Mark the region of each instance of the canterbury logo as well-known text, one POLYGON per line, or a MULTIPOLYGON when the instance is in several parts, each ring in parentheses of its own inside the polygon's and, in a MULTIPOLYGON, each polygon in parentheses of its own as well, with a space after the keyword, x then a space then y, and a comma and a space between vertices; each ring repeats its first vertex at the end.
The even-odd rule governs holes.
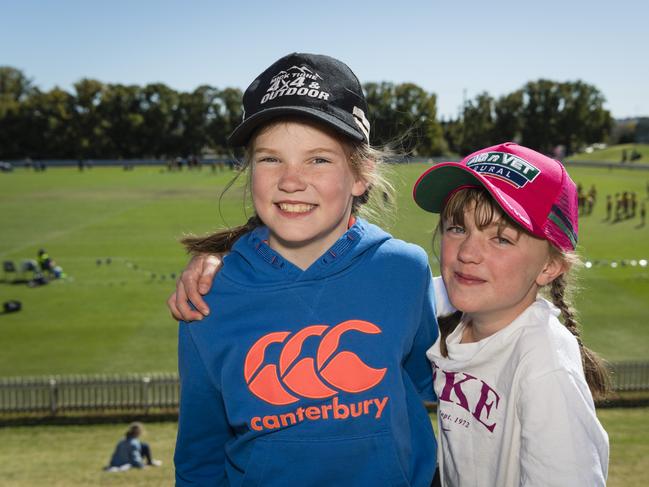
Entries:
POLYGON ((276 332, 268 334, 259 339, 250 349, 246 357, 244 367, 244 377, 251 392, 259 398, 273 405, 284 405, 297 402, 301 398, 322 399, 334 396, 341 391, 355 393, 365 391, 377 385, 384 378, 387 368, 376 369, 367 365, 354 353, 347 351, 337 351, 341 336, 348 331, 355 331, 367 334, 379 334, 382 330, 370 322, 359 320, 349 320, 331 327, 327 325, 315 325, 309 326, 293 334, 289 332, 276 332), (315 359, 311 357, 300 358, 303 345, 306 339, 313 336, 321 337, 315 359), (268 346, 277 343, 284 344, 277 364, 272 363, 264 364, 265 353, 268 346))

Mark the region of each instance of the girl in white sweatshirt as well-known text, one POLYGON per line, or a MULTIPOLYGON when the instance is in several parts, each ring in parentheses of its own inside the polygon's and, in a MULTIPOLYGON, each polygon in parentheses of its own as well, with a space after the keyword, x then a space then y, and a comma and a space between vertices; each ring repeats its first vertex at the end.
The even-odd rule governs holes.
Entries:
POLYGON ((508 143, 479 150, 458 163, 441 163, 421 175, 414 188, 414 198, 422 209, 441 214, 439 230, 441 237, 441 272, 451 302, 461 313, 441 327, 441 337, 427 353, 433 367, 435 391, 438 397, 439 465, 443 486, 605 486, 608 460, 608 438, 596 416, 593 399, 606 393, 607 371, 595 354, 582 345, 575 317, 565 295, 567 274, 576 257, 574 252, 577 241, 577 190, 561 163, 520 145, 508 143), (539 289, 547 287, 553 303, 538 296, 539 289))

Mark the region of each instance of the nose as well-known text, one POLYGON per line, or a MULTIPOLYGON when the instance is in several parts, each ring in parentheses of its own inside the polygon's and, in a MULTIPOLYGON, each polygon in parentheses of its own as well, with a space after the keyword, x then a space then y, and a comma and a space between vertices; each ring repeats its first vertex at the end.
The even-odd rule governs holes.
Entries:
POLYGON ((478 236, 469 232, 463 240, 458 249, 458 260, 464 263, 478 263, 482 261, 483 250, 482 247, 482 243, 478 236))
POLYGON ((281 173, 278 182, 278 188, 282 191, 289 193, 297 192, 306 189, 306 179, 301 166, 297 164, 286 163, 282 165, 281 173))

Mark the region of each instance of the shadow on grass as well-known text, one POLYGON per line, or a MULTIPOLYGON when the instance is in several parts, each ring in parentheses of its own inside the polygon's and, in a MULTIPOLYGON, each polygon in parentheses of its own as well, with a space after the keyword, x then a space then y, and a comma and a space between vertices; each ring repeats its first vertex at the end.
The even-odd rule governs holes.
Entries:
POLYGON ((178 419, 178 413, 177 409, 163 409, 152 411, 145 413, 141 412, 113 411, 85 413, 81 412, 75 413, 71 412, 54 415, 45 415, 37 413, 0 413, 0 427, 17 426, 32 426, 57 425, 61 426, 76 425, 101 424, 129 423, 137 421, 146 423, 153 422, 176 422, 178 419))

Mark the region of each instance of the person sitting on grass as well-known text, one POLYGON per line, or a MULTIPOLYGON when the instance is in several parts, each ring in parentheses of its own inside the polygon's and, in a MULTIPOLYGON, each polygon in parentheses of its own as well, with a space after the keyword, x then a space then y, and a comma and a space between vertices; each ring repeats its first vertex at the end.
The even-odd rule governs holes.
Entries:
POLYGON ((42 272, 51 272, 52 268, 54 264, 52 260, 49 256, 45 249, 40 249, 38 252, 38 263, 42 272))
POLYGON ((149 466, 160 466, 163 462, 152 458, 151 450, 148 444, 140 441, 140 437, 144 431, 143 426, 140 422, 135 422, 130 424, 124 439, 118 442, 111 458, 110 463, 106 470, 113 472, 127 470, 131 468, 144 468, 145 464, 149 466))
POLYGON ((51 259, 45 249, 40 249, 38 252, 38 264, 43 274, 47 273, 50 278, 59 279, 65 278, 67 276, 60 265, 57 265, 55 261, 51 259))

